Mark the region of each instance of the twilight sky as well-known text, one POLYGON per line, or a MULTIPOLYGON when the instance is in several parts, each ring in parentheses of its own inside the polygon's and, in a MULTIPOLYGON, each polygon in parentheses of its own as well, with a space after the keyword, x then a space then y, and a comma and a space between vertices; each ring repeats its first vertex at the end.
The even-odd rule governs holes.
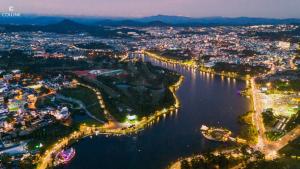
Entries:
POLYGON ((9 6, 14 6, 14 10, 23 14, 28 13, 32 14, 69 15, 110 16, 140 17, 160 14, 169 15, 181 15, 195 17, 220 16, 233 17, 243 16, 260 17, 283 18, 300 18, 300 0, 0 0, 0 12, 4 12, 8 11, 9 6))

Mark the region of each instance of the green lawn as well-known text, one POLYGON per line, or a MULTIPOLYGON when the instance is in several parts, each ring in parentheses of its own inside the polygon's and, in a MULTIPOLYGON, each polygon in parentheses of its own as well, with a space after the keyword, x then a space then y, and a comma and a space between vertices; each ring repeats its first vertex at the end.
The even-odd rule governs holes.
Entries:
POLYGON ((265 132, 265 134, 268 140, 275 141, 279 140, 280 138, 284 136, 285 133, 284 132, 272 131, 267 131, 269 132, 265 132))
POLYGON ((79 100, 83 103, 84 103, 87 109, 96 117, 104 121, 108 120, 106 119, 102 108, 101 108, 99 103, 95 92, 88 88, 80 86, 79 86, 75 88, 66 88, 58 92, 61 94, 65 96, 66 97, 75 98, 73 99, 79 100))

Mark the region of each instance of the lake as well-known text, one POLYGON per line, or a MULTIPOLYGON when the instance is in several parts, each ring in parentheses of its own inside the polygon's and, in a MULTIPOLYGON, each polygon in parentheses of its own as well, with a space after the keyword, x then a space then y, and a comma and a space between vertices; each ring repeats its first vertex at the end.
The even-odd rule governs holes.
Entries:
POLYGON ((167 68, 176 71, 186 78, 177 92, 177 95, 181 103, 181 107, 178 111, 161 118, 155 123, 136 135, 117 137, 94 136, 93 138, 86 138, 73 145, 76 150, 76 156, 71 163, 61 167, 63 169, 159 169, 164 169, 172 162, 181 157, 185 157, 215 148, 219 143, 206 140, 202 137, 199 129, 202 124, 214 126, 222 126, 232 130, 235 135, 239 132, 238 116, 250 110, 250 100, 237 94, 239 90, 244 89, 246 85, 244 81, 222 77, 186 68, 179 65, 168 64, 142 56, 145 61, 150 61, 155 65, 167 68))

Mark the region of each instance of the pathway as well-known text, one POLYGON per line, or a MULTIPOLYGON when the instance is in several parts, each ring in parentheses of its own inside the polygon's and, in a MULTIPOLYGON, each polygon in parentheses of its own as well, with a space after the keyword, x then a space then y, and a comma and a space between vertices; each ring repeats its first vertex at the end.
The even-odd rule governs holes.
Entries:
POLYGON ((57 94, 56 97, 59 99, 65 100, 71 102, 75 103, 79 105, 81 109, 83 109, 88 116, 97 121, 103 124, 106 122, 102 120, 101 120, 96 117, 90 112, 88 111, 85 105, 82 101, 74 99, 75 98, 71 98, 67 97, 57 94))

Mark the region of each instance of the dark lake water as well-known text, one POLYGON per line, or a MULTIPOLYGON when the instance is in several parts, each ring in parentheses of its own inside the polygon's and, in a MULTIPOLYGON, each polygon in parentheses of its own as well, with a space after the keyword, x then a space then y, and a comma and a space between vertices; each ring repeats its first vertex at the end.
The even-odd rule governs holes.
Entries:
POLYGON ((185 79, 177 93, 177 95, 181 103, 180 109, 172 114, 160 119, 159 121, 136 135, 117 137, 108 137, 100 136, 82 139, 74 145, 76 152, 76 156, 71 163, 60 168, 67 169, 164 169, 172 162, 181 157, 185 157, 211 149, 219 145, 218 143, 205 140, 201 135, 199 129, 202 124, 217 126, 223 126, 231 130, 237 134, 239 130, 239 126, 236 118, 241 114, 250 109, 249 102, 247 99, 238 95, 237 91, 244 88, 246 84, 242 81, 215 76, 203 73, 179 66, 175 66, 151 60, 153 64, 174 70, 185 76, 185 79))

